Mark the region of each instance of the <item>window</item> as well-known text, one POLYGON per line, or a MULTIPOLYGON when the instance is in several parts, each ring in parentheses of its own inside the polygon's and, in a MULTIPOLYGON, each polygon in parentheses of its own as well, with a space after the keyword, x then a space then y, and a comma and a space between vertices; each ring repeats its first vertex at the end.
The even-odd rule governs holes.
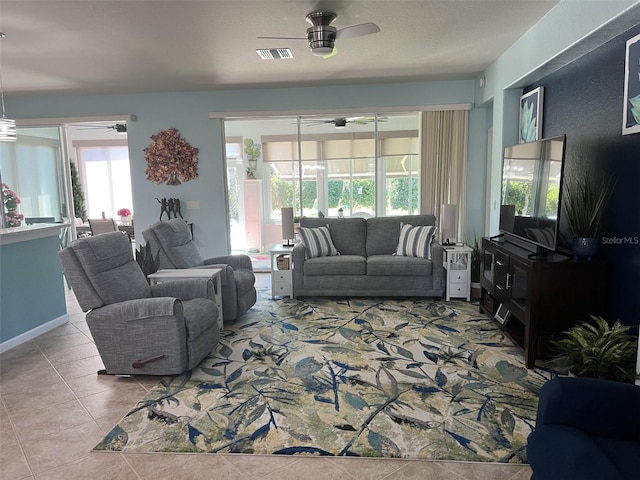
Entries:
POLYGON ((83 189, 85 196, 87 214, 89 218, 101 218, 103 214, 108 218, 113 218, 117 216, 117 211, 122 208, 133 210, 130 170, 127 141, 76 141, 72 143, 76 149, 83 189))
MULTIPOLYGON (((280 207, 294 205, 296 214, 313 217, 321 215, 336 217, 341 207, 345 216, 364 213, 374 216, 413 214, 419 211, 419 183, 420 168, 418 127, 408 130, 388 130, 378 132, 378 146, 376 150, 376 132, 348 133, 328 133, 320 135, 302 135, 299 145, 297 135, 262 136, 265 170, 266 210, 271 220, 280 219, 280 207), (303 161, 298 162, 299 146, 303 161)), ((414 114, 415 122, 418 123, 418 114, 414 114)))
POLYGON ((18 210, 25 218, 36 217, 53 217, 57 222, 68 216, 67 210, 63 158, 61 153, 60 132, 59 127, 18 127, 18 132, 17 142, 0 142, 0 170, 2 174, 2 182, 7 184, 19 197, 21 201, 18 210))

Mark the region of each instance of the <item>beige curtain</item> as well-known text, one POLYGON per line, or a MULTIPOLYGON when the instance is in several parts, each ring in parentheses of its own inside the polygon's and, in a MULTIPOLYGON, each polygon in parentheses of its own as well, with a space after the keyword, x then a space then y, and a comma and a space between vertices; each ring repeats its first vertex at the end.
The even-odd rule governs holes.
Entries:
POLYGON ((462 234, 465 223, 467 149, 468 139, 468 111, 429 111, 421 113, 421 173, 420 177, 421 187, 420 209, 423 214, 435 213, 438 226, 439 226, 443 204, 456 204, 458 213, 458 239, 462 239, 462 234))

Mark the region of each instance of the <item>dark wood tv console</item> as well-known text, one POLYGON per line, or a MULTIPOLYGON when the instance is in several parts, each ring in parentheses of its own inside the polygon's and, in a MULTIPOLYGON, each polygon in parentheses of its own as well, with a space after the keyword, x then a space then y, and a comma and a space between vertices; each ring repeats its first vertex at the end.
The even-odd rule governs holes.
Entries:
POLYGON ((494 316, 500 307, 499 315, 503 320, 495 320, 507 335, 523 349, 526 367, 533 368, 537 357, 543 356, 548 339, 569 328, 577 322, 589 319, 589 315, 603 315, 606 307, 606 263, 599 261, 580 261, 552 252, 542 255, 533 253, 500 238, 483 238, 482 246, 480 311, 494 316))

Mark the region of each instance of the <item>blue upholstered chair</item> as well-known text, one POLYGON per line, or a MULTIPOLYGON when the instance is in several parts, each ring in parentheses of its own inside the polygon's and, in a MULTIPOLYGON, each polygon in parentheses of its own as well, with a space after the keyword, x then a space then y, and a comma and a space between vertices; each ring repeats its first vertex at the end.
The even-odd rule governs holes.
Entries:
POLYGON ((166 221, 160 221, 153 224, 142 233, 145 240, 149 242, 154 256, 158 251, 160 255, 160 269, 211 268, 222 268, 221 278, 223 311, 223 321, 228 322, 233 321, 248 310, 255 304, 257 297, 255 286, 255 277, 250 257, 246 255, 230 255, 203 259, 193 241, 190 229, 186 222, 181 219, 173 219, 166 221))
POLYGON ((532 480, 628 480, 640 478, 640 386, 623 383, 587 378, 575 378, 559 377, 549 381, 541 388, 535 431, 529 435, 527 454, 533 473, 532 480))
POLYGON ((83 311, 87 312, 86 320, 106 370, 97 373, 160 375, 178 374, 195 367, 218 343, 220 333, 213 280, 209 279, 193 279, 150 286, 133 256, 130 241, 121 232, 110 232, 73 241, 59 253, 64 272, 83 311))

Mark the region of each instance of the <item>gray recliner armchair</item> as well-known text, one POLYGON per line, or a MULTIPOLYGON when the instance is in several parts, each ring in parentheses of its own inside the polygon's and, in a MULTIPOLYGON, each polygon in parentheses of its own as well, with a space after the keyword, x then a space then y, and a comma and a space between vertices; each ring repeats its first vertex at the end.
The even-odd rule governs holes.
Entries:
POLYGON ((203 259, 193 241, 190 229, 186 222, 181 219, 173 219, 166 221, 160 221, 153 224, 142 233, 145 240, 149 242, 153 255, 159 252, 160 256, 160 269, 211 268, 222 268, 221 278, 223 310, 223 318, 225 322, 233 321, 251 308, 256 302, 255 276, 253 272, 251 260, 248 255, 230 255, 203 259))
POLYGON ((118 231, 75 240, 58 253, 66 276, 83 311, 87 312, 86 320, 106 370, 97 373, 118 374, 171 375, 192 369, 211 352, 219 340, 218 310, 216 306, 214 284, 211 279, 193 279, 150 286, 133 256, 131 245, 127 238, 118 231))

